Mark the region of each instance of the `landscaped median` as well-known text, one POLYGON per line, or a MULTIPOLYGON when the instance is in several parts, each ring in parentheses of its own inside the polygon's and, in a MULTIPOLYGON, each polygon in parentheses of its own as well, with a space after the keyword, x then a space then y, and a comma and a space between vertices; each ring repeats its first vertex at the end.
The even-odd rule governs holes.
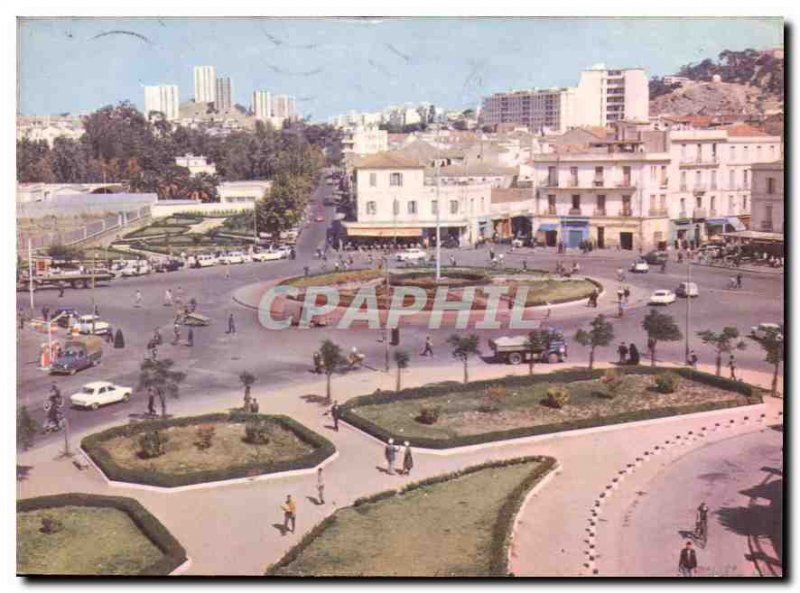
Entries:
POLYGON ((169 574, 186 561, 186 551, 164 526, 137 501, 131 498, 69 493, 19 500, 17 504, 17 573, 27 575, 157 576, 169 574))
POLYGON ((415 447, 442 449, 531 436, 735 407, 762 402, 760 390, 750 385, 685 368, 672 369, 645 367, 601 370, 576 369, 531 376, 516 376, 499 379, 461 384, 451 382, 357 397, 342 406, 341 417, 344 421, 382 440, 408 441, 415 447))
POLYGON ((341 509, 321 522, 279 561, 267 570, 268 576, 411 577, 473 577, 508 576, 508 551, 511 541, 514 519, 528 492, 555 465, 555 459, 547 457, 527 457, 486 463, 407 485, 404 489, 385 491, 372 496, 356 500, 353 506, 341 509))
POLYGON ((315 467, 335 453, 335 448, 330 441, 286 416, 253 414, 234 412, 144 422, 111 428, 84 438, 80 445, 109 480, 168 488, 237 479, 315 467))

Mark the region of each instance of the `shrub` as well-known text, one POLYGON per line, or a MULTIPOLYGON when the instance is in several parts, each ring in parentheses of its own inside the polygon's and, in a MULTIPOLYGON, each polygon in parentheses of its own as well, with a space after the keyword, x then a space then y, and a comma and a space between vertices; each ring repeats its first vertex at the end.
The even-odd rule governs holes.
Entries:
POLYGON ((600 381, 605 386, 606 390, 604 395, 609 398, 613 398, 617 396, 620 388, 622 386, 624 378, 621 372, 614 368, 609 368, 604 373, 600 381))
POLYGON ((674 373, 668 371, 655 376, 655 387, 658 392, 667 394, 675 392, 680 378, 674 373))
POLYGON ((555 385, 547 389, 546 396, 543 402, 546 406, 558 409, 560 409, 569 402, 569 392, 567 388, 563 386, 555 385))
POLYGON ((64 529, 63 523, 59 520, 52 517, 48 515, 46 515, 41 518, 41 526, 40 531, 41 533, 50 534, 56 533, 64 529))
POLYGON ((215 427, 209 424, 198 426, 196 432, 197 440, 194 442, 198 449, 203 450, 209 449, 212 445, 213 438, 215 434, 215 427))
POLYGON ((438 421, 441 410, 441 406, 430 406, 422 405, 420 409, 419 413, 415 420, 420 423, 428 425, 434 424, 438 421))
POLYGON ((267 423, 260 420, 252 420, 245 423, 245 435, 244 440, 248 443, 258 445, 263 445, 268 444, 270 440, 269 431, 269 426, 267 423))
POLYGON ((486 389, 486 394, 488 399, 495 403, 499 403, 504 399, 507 394, 507 388, 502 385, 492 385, 486 389))
POLYGON ((139 453, 140 457, 145 459, 154 458, 162 455, 166 452, 164 447, 168 439, 167 437, 157 430, 152 430, 144 433, 139 439, 140 450, 139 453))

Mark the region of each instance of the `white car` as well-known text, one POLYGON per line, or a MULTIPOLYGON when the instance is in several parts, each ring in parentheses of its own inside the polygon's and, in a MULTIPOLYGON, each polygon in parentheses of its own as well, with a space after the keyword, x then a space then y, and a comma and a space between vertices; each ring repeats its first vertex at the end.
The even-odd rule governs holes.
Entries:
POLYGON ((654 305, 667 305, 673 303, 676 299, 676 295, 670 290, 655 290, 652 294, 649 300, 649 304, 654 305))
POLYGON ((131 277, 145 275, 150 273, 151 269, 149 263, 145 261, 140 261, 135 263, 131 263, 122 268, 120 272, 121 276, 126 277, 131 277))
POLYGON ((277 246, 273 246, 272 250, 280 254, 281 259, 289 259, 291 251, 291 247, 284 245, 279 245, 277 246))
POLYGON ((396 260, 402 262, 419 261, 423 261, 427 259, 427 254, 425 250, 418 248, 410 248, 412 249, 407 249, 400 252, 396 254, 396 260))
POLYGON ((100 321, 98 316, 88 314, 77 317, 72 327, 73 329, 77 328, 80 334, 88 334, 103 335, 109 333, 111 329, 110 323, 104 321, 100 321))
POLYGON ((209 267, 219 264, 218 259, 214 255, 208 254, 203 254, 196 256, 196 263, 201 267, 209 267))
POLYGON ((252 259, 259 262, 272 261, 282 259, 282 256, 280 252, 269 250, 264 250, 255 253, 252 255, 252 259))
POLYGON ((244 263, 244 254, 240 251, 233 251, 225 254, 220 257, 220 263, 231 265, 236 264, 240 264, 244 263))
POLYGON ((684 298, 695 297, 699 297, 699 290, 697 284, 693 282, 683 282, 676 288, 676 295, 684 298))
POLYGON ((642 260, 638 260, 631 265, 630 271, 634 273, 647 273, 649 270, 649 265, 646 261, 642 260))
POLYGON ((780 333, 780 325, 773 323, 761 323, 751 328, 751 336, 756 339, 764 339, 769 331, 777 331, 782 339, 782 333, 780 333))
POLYGON ((85 408, 89 408, 95 410, 102 405, 120 402, 126 402, 130 399, 132 392, 132 388, 115 385, 106 381, 96 381, 84 385, 80 391, 70 396, 70 401, 72 406, 85 408))

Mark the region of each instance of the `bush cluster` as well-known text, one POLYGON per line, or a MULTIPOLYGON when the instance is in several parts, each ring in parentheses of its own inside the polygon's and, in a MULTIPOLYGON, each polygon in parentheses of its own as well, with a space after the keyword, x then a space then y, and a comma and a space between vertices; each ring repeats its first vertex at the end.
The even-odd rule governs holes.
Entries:
POLYGON ((269 423, 260 418, 259 418, 248 421, 245 425, 245 435, 244 440, 248 443, 258 445, 267 445, 270 441, 270 436, 269 423))
POLYGON ((607 368, 600 380, 605 388, 604 396, 613 399, 618 395, 624 380, 624 375, 616 368, 607 368))
POLYGON ((197 440, 195 442, 196 447, 201 450, 206 450, 212 447, 215 432, 215 427, 209 423, 205 425, 202 425, 197 428, 196 433, 197 440))
POLYGON ((419 412, 415 420, 421 424, 432 425, 438 422, 441 410, 441 406, 429 406, 425 405, 420 407, 419 412))
POLYGON ((559 409, 563 408, 569 401, 570 396, 569 391, 565 386, 559 385, 555 385, 548 388, 544 399, 542 403, 547 406, 552 408, 559 409))
POLYGON ((668 371, 655 375, 654 381, 656 390, 661 393, 667 394, 675 392, 678 386, 679 378, 675 373, 668 371))
POLYGON ((168 440, 169 439, 158 430, 153 430, 144 433, 139 438, 139 447, 140 445, 139 456, 144 459, 147 459, 159 457, 165 453, 165 445, 168 440))

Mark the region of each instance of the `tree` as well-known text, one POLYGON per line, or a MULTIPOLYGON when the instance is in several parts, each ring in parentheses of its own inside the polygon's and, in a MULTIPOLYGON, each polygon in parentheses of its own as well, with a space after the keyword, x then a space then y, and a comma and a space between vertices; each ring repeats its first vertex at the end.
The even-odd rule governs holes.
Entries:
POLYGON ((548 346, 548 340, 546 335, 544 332, 535 330, 529 333, 525 346, 529 354, 529 375, 533 374, 536 353, 544 351, 548 346))
POLYGON ((399 349, 394 351, 393 356, 397 368, 396 387, 396 391, 401 391, 401 371, 409 366, 410 358, 409 352, 406 350, 399 349))
POLYGON ((83 252, 79 248, 61 244, 53 244, 47 248, 46 252, 48 256, 56 260, 68 262, 75 260, 80 260, 83 256, 83 252))
POLYGON ((170 359, 155 360, 148 358, 141 363, 138 389, 153 393, 159 398, 162 418, 167 416, 167 397, 178 399, 179 395, 179 385, 186 377, 185 373, 171 370, 175 362, 170 359))
POLYGON ((590 324, 590 330, 586 330, 579 328, 575 335, 575 341, 585 347, 589 346, 589 370, 593 369, 595 350, 598 347, 606 347, 610 345, 614 338, 614 332, 613 325, 608 321, 604 315, 600 314, 590 324))
POLYGON ((661 313, 651 309, 642 322, 642 326, 648 336, 648 342, 651 347, 651 366, 655 366, 655 353, 658 341, 678 341, 682 339, 682 334, 673 317, 667 314, 661 313))
POLYGON ((18 411, 17 420, 17 445, 24 450, 28 450, 33 445, 38 428, 35 422, 28 412, 27 407, 23 405, 18 411))
POLYGON ((771 393, 773 397, 777 397, 777 386, 780 366, 784 359, 784 337, 783 324, 776 328, 769 327, 765 329, 765 333, 763 337, 759 338, 753 335, 749 336, 755 341, 759 343, 765 354, 765 361, 773 365, 773 374, 771 386, 771 393))
POLYGON ((458 334, 453 334, 448 338, 447 343, 453 348, 452 353, 453 357, 462 361, 464 373, 464 383, 468 382, 468 358, 479 353, 479 337, 475 334, 471 334, 463 337, 458 334))
POLYGON ((747 347, 743 341, 739 339, 740 335, 738 329, 733 326, 725 326, 719 334, 707 329, 696 333, 703 343, 714 347, 716 352, 716 375, 720 377, 721 373, 722 358, 724 353, 731 353, 734 349, 739 350, 743 350, 747 347))
POLYGON ((326 398, 329 403, 331 400, 331 379, 332 375, 336 370, 345 360, 340 347, 329 339, 323 341, 319 351, 322 368, 326 376, 326 398))
POLYGON ((250 397, 251 388, 256 379, 256 377, 251 373, 247 371, 243 371, 239 376, 239 379, 242 384, 244 388, 244 407, 245 411, 249 411, 250 406, 251 395, 250 397))

